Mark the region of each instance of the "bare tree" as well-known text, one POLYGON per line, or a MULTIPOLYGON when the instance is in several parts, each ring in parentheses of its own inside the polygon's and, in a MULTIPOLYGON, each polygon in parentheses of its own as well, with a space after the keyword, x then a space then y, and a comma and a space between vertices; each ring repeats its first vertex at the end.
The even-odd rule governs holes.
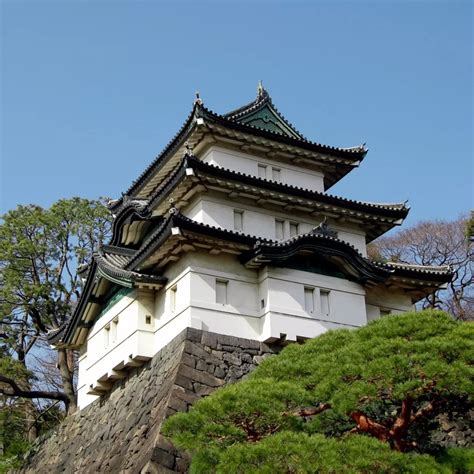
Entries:
POLYGON ((392 236, 380 238, 368 246, 369 255, 372 259, 422 265, 450 265, 454 272, 454 276, 447 289, 440 290, 429 296, 419 304, 424 308, 437 308, 446 310, 459 320, 474 320, 473 247, 469 237, 469 219, 463 216, 453 221, 438 220, 432 221, 422 221, 410 228, 400 231, 392 236))

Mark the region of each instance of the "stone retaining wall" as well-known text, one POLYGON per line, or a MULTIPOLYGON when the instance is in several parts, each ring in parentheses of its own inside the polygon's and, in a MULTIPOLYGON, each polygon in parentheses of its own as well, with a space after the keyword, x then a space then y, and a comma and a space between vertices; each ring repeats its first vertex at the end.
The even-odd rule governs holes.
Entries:
POLYGON ((189 461, 160 435, 161 425, 165 418, 178 411, 186 411, 194 401, 213 392, 218 387, 239 380, 251 371, 267 356, 278 351, 278 347, 271 347, 263 343, 191 329, 187 329, 164 348, 150 361, 143 366, 130 372, 127 378, 116 383, 111 392, 65 420, 54 433, 50 435, 31 452, 20 473, 113 473, 124 472, 129 473, 186 472, 189 461))

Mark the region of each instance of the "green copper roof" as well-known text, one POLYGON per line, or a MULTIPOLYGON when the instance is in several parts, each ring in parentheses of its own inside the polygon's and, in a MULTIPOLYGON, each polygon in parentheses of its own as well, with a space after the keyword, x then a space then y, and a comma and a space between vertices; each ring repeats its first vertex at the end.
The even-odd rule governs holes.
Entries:
POLYGON ((275 133, 279 133, 292 138, 300 139, 304 139, 303 135, 296 130, 279 112, 273 104, 271 97, 259 81, 256 100, 244 106, 225 115, 225 117, 241 124, 248 125, 275 133))

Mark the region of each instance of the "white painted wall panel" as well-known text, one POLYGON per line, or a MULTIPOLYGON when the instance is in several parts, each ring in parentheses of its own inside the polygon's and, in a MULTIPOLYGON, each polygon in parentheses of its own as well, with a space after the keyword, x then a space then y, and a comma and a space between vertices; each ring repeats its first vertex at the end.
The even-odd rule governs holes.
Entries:
POLYGON ((283 183, 314 191, 324 191, 324 175, 320 173, 266 158, 262 158, 248 154, 230 150, 220 147, 211 147, 202 157, 202 161, 224 168, 262 178, 265 171, 266 179, 271 180, 278 177, 274 170, 279 170, 279 181, 283 183), (259 164, 266 165, 266 170, 261 167, 259 168, 259 164))
POLYGON ((350 328, 358 327, 380 316, 380 308, 389 309, 394 313, 411 309, 410 298, 400 291, 395 293, 388 290, 372 289, 367 292, 361 285, 342 279, 297 270, 269 267, 258 270, 251 270, 242 266, 236 257, 224 254, 212 255, 202 252, 193 252, 168 267, 165 273, 168 279, 167 287, 157 292, 134 291, 111 307, 97 322, 90 332, 87 343, 87 350, 83 348, 80 355, 78 394, 81 409, 98 397, 87 395, 90 385, 96 384, 99 379, 110 376, 112 369, 124 364, 132 358, 150 358, 188 326, 219 333, 263 341, 275 339, 285 333, 287 340, 316 336, 329 329, 345 327, 350 328), (117 317, 118 321, 116 341, 105 348, 103 335, 104 329, 117 317), (216 280, 227 281, 227 304, 216 303, 216 280), (320 290, 329 291, 329 315, 321 315, 320 290), (305 300, 305 288, 314 290, 313 312, 308 311, 309 304, 305 300), (177 288, 175 308, 172 312, 169 294, 171 288, 177 288), (152 316, 151 324, 147 323, 147 316, 152 316))

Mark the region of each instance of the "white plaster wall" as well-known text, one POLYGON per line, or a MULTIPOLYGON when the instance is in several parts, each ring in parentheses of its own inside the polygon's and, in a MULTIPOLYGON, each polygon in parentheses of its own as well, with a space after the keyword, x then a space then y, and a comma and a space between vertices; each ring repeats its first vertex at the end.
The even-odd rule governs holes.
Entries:
MULTIPOLYGON (((273 240, 277 239, 275 231, 275 219, 284 220, 284 239, 290 238, 289 223, 293 222, 298 224, 300 234, 309 232, 322 221, 322 217, 306 217, 296 216, 290 212, 273 211, 239 202, 235 202, 212 195, 204 195, 198 201, 194 202, 187 208, 183 210, 183 214, 198 222, 230 230, 234 230, 234 210, 243 211, 243 233, 273 240)), ((363 256, 367 255, 366 248, 365 233, 361 230, 347 224, 334 223, 329 220, 329 225, 337 231, 340 239, 354 246, 363 256)))
MULTIPOLYGON (((378 313, 380 316, 380 310, 389 311, 394 314, 414 310, 414 306, 409 295, 401 290, 391 289, 381 286, 367 289, 366 304, 370 306, 378 308, 378 313)), ((372 314, 375 314, 375 310, 371 309, 372 314)))
POLYGON ((222 147, 214 146, 209 149, 202 157, 202 161, 224 168, 258 177, 258 165, 259 163, 267 166, 267 172, 266 179, 272 180, 272 166, 281 170, 280 175, 280 182, 315 191, 324 191, 324 176, 322 173, 291 165, 267 158, 263 158, 240 152, 227 149, 222 147))
POLYGON ((157 292, 135 291, 122 298, 99 319, 91 330, 87 342, 87 350, 82 349, 79 364, 78 402, 81 409, 98 397, 86 393, 101 380, 110 379, 114 374, 113 370, 121 370, 128 362, 149 359, 188 326, 218 333, 262 341, 270 341, 285 336, 289 341, 316 336, 330 329, 346 327, 351 328, 362 326, 369 320, 380 317, 380 308, 397 312, 409 310, 412 306, 409 297, 401 292, 378 289, 365 290, 361 285, 343 279, 291 269, 269 267, 258 270, 248 269, 242 266, 236 257, 225 254, 213 255, 202 252, 192 252, 168 267, 165 274, 169 281, 165 288, 157 292), (118 318, 117 341, 104 348, 104 328, 118 318), (227 304, 216 303, 216 279, 227 282, 227 304), (329 292, 330 313, 326 316, 321 314, 318 293, 321 289, 329 292), (304 287, 315 288, 314 312, 310 313, 305 310, 304 287), (171 304, 171 290, 176 288, 176 304, 174 309, 171 304), (146 316, 152 316, 150 324, 146 322, 146 316))
POLYGON ((339 225, 335 224, 330 226, 338 232, 338 238, 350 244, 356 248, 364 257, 367 257, 367 248, 365 232, 352 228, 344 228, 339 225))
POLYGON ((358 327, 366 323, 365 294, 364 286, 339 278, 291 269, 268 267, 261 272, 261 281, 267 279, 267 295, 266 310, 270 312, 277 312, 283 314, 291 314, 297 316, 314 319, 323 319, 332 323, 358 327), (320 301, 316 290, 315 295, 315 312, 311 314, 305 311, 304 292, 304 287, 329 291, 329 304, 330 310, 329 317, 322 316, 320 310, 320 301))
POLYGON ((151 319, 151 324, 146 324, 146 316, 153 316, 154 312, 154 294, 138 291, 134 291, 117 301, 95 324, 89 333, 87 341, 87 351, 80 356, 79 362, 78 385, 78 403, 81 408, 96 399, 96 396, 86 394, 98 380, 105 380, 109 378, 114 370, 120 370, 124 365, 131 364, 134 359, 142 359, 151 358, 155 353, 152 335, 154 330, 153 317, 151 319), (112 338, 112 328, 113 321, 117 322, 115 339, 112 338), (109 329, 108 345, 105 335, 107 326, 109 329))

